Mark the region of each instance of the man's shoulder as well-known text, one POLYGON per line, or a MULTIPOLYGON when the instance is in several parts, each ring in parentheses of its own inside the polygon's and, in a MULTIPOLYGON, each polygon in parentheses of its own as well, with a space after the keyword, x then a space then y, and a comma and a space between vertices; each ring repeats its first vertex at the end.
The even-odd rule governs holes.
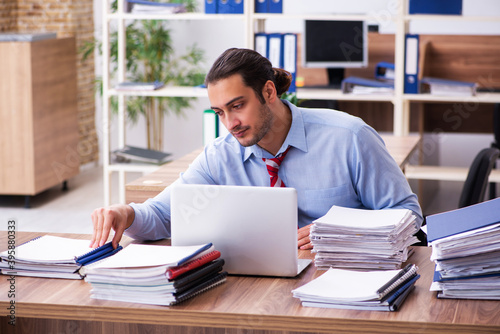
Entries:
POLYGON ((342 111, 331 109, 309 108, 300 108, 305 125, 321 125, 329 127, 333 127, 349 129, 356 132, 367 125, 361 118, 354 116, 342 111))

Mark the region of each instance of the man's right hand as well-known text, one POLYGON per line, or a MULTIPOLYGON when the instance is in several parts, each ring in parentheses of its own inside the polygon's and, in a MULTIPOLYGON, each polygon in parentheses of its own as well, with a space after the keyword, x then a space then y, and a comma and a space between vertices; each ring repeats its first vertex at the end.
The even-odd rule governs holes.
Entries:
POLYGON ((90 245, 93 248, 101 246, 105 244, 109 236, 111 229, 115 231, 112 241, 113 248, 117 248, 124 231, 131 225, 135 217, 135 213, 132 207, 128 205, 112 205, 112 206, 95 209, 91 216, 93 225, 93 233, 90 245))

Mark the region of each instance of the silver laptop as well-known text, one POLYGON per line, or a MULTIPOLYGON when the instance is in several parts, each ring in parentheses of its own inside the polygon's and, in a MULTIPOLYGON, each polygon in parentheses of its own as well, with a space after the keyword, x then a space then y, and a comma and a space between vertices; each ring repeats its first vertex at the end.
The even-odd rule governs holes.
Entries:
POLYGON ((212 242, 225 261, 224 269, 230 274, 268 276, 295 277, 312 261, 305 259, 298 259, 297 238, 297 191, 292 188, 278 188, 266 187, 177 184, 173 186, 171 194, 171 244, 175 246, 180 245, 192 245, 212 242))

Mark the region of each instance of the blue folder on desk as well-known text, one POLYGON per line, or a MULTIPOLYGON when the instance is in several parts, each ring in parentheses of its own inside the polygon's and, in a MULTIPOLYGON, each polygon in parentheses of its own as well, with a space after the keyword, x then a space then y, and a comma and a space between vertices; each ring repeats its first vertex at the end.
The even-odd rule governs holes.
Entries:
POLYGON ((496 198, 488 201, 458 209, 442 213, 431 215, 426 218, 427 224, 427 236, 429 242, 446 237, 469 231, 496 223, 500 222, 500 198, 496 198))

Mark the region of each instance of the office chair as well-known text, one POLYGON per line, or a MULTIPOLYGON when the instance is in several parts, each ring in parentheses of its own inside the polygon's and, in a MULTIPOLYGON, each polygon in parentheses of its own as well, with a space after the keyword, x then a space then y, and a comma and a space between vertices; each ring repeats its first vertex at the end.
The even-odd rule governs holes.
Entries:
MULTIPOLYGON (((486 191, 486 187, 488 183, 488 178, 492 169, 500 155, 500 150, 497 148, 487 148, 480 151, 476 156, 471 165, 460 196, 458 208, 462 208, 471 205, 483 202, 486 191)), ((415 234, 419 240, 419 242, 413 245, 422 246, 427 246, 427 236, 421 229, 415 234)), ((422 225, 426 225, 426 217, 424 217, 424 221, 422 225)))
MULTIPOLYGON (((493 128, 494 140, 491 144, 491 147, 495 148, 500 149, 500 104, 498 103, 494 105, 493 118, 493 128)), ((496 198, 496 183, 490 183, 489 192, 489 198, 491 199, 496 198)), ((496 163, 494 163, 493 168, 497 167, 496 166, 496 163)))
POLYGON ((488 178, 493 167, 500 155, 500 149, 492 147, 481 150, 477 155, 473 161, 470 168, 462 190, 458 206, 460 208, 479 203, 483 201, 486 190, 486 187, 488 183, 488 178))

